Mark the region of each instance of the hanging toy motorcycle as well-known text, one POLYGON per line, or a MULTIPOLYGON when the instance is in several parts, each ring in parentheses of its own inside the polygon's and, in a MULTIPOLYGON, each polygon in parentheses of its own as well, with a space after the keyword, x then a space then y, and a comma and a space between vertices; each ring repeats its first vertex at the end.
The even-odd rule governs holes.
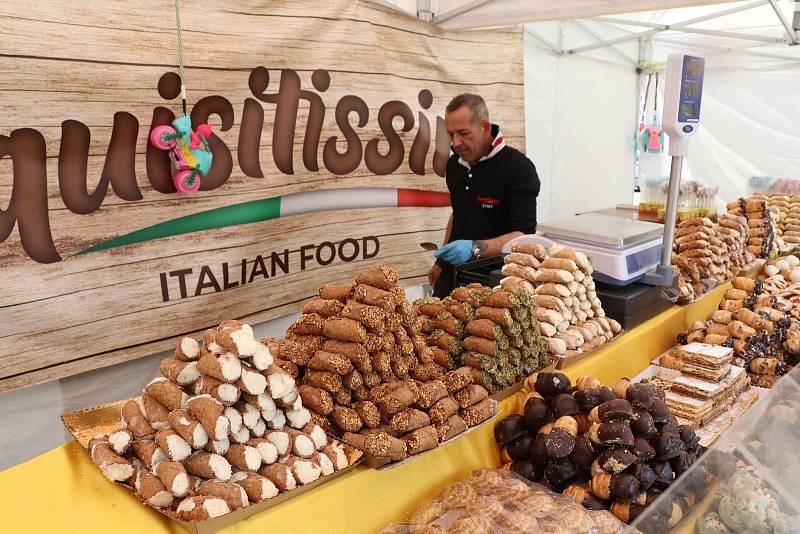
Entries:
POLYGON ((213 158, 208 141, 211 135, 211 124, 200 124, 194 132, 191 126, 191 120, 187 113, 186 93, 179 7, 179 0, 175 0, 177 30, 179 54, 179 67, 181 83, 181 94, 183 114, 172 122, 172 126, 166 125, 156 126, 151 132, 149 138, 151 143, 160 150, 169 150, 169 156, 174 166, 173 182, 177 190, 183 193, 193 193, 200 188, 202 178, 207 175, 213 162, 213 158))

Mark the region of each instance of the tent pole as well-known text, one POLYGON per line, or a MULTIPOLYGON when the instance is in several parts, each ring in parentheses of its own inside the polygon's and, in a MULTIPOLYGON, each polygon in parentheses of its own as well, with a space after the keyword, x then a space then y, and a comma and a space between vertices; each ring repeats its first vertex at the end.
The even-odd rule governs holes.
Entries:
POLYGON ((784 27, 789 38, 791 44, 798 45, 798 38, 796 33, 791 24, 782 11, 776 0, 768 0, 773 9, 776 15, 784 27))
POLYGON ((646 27, 657 29, 663 31, 676 31, 706 35, 710 35, 737 39, 750 40, 774 44, 786 43, 786 39, 782 37, 780 38, 762 36, 752 34, 695 28, 680 24, 670 24, 668 25, 608 17, 600 17, 592 19, 599 22, 646 27))
POLYGON ((473 1, 453 9, 434 17, 433 23, 438 24, 457 16, 464 14, 492 2, 494 0, 473 0, 473 1))
MULTIPOLYGON (((593 31, 583 22, 577 19, 572 20, 572 22, 597 41, 601 41, 603 40, 598 34, 593 31)), ((621 57, 627 62, 633 65, 637 65, 637 62, 631 58, 626 54, 613 45, 609 45, 609 49, 621 57)))
MULTIPOLYGON (((647 37, 666 31, 662 29, 653 29, 643 32, 635 33, 601 42, 572 49, 566 51, 567 54, 575 54, 594 49, 610 45, 637 39, 641 36, 647 37)), ((757 1, 718 12, 711 14, 680 22, 676 25, 685 26, 694 24, 755 8, 769 3, 769 0, 757 0, 757 1)))
POLYGON ((523 30, 530 36, 544 45, 549 49, 559 54, 563 53, 556 45, 541 35, 537 32, 528 28, 527 26, 523 25, 523 30))

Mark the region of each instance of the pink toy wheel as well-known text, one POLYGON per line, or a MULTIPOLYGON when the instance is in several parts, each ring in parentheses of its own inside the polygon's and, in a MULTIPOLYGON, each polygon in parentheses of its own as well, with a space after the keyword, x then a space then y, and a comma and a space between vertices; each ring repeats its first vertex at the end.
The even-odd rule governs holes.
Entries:
POLYGON ((177 171, 173 177, 174 185, 179 192, 184 193, 192 193, 196 191, 200 188, 200 174, 195 175, 193 182, 190 183, 192 172, 191 170, 177 171))
POLYGON ((165 135, 171 135, 176 133, 176 131, 173 127, 164 125, 154 127, 150 134, 150 142, 157 148, 163 150, 169 149, 175 142, 174 140, 168 141, 163 139, 165 135))

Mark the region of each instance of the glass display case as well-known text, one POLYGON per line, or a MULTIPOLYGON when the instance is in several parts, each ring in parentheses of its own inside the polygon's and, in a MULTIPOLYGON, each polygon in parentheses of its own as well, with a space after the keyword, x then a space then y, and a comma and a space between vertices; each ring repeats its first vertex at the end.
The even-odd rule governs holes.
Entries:
POLYGON ((628 505, 636 517, 625 532, 662 533, 670 532, 708 534, 743 533, 800 533, 800 365, 781 380, 723 434, 712 447, 660 496, 648 495, 653 503, 646 508, 633 504, 628 505))

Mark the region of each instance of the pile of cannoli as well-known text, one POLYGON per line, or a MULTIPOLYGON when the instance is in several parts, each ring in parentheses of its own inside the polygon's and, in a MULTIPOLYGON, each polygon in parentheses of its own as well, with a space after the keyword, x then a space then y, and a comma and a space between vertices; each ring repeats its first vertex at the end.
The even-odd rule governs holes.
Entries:
POLYGON ((763 387, 772 387, 788 369, 787 363, 792 359, 789 355, 794 353, 788 349, 800 348, 792 345, 798 334, 789 334, 792 321, 786 312, 793 307, 790 301, 766 291, 764 281, 736 276, 732 281, 732 287, 726 291, 723 299, 709 321, 695 323, 688 331, 678 335, 678 342, 683 345, 695 342, 732 347, 734 351, 733 364, 747 369, 752 385, 763 387))
POLYGON ((512 290, 488 288, 479 284, 472 284, 465 287, 458 287, 446 299, 427 298, 419 300, 415 304, 423 319, 422 331, 428 334, 427 343, 431 346, 435 361, 448 369, 464 366, 471 367, 475 384, 481 384, 493 394, 518 382, 532 372, 548 365, 547 345, 537 330, 532 319, 537 309, 532 302, 531 294, 523 289, 512 290))
POLYGON ((410 379, 400 382, 385 383, 373 388, 372 395, 374 402, 364 401, 370 404, 369 419, 360 430, 345 431, 342 441, 366 452, 366 465, 377 468, 392 462, 401 461, 410 456, 430 450, 494 416, 494 405, 485 387, 473 383, 472 370, 467 366, 446 373, 441 379, 421 382, 410 379))
MULTIPOLYGON (((371 465, 396 461, 431 448, 491 416, 492 406, 485 388, 475 385, 461 406, 450 394, 463 389, 443 388, 447 381, 444 367, 434 361, 434 354, 421 332, 422 322, 415 308, 409 303, 393 269, 381 264, 356 275, 353 285, 321 286, 317 296, 306 304, 300 317, 289 329, 285 338, 276 344, 278 357, 296 366, 300 397, 310 412, 311 420, 331 434, 346 437, 346 442, 368 453, 371 465), (431 386, 430 398, 422 396, 431 386)), ((471 385, 472 377, 467 368, 458 375, 468 374, 471 385)))
MULTIPOLYGON (((783 244, 789 247, 800 244, 800 197, 796 196, 778 195, 773 195, 769 196, 759 193, 750 196, 750 200, 766 202, 771 212, 777 216, 775 223, 776 236, 780 237, 783 244)), ((779 250, 784 250, 784 247, 779 243, 779 250)))
POLYGON ((537 307, 534 312, 534 320, 541 335, 547 338, 552 359, 572 360, 601 346, 619 333, 621 328, 618 322, 605 316, 600 300, 596 295, 591 263, 585 254, 555 243, 549 251, 542 245, 530 243, 517 243, 512 246, 512 252, 504 257, 502 287, 507 290, 525 289, 532 294, 532 301, 537 307))
MULTIPOLYGON (((590 376, 579 377, 574 385, 565 374, 541 372, 526 379, 525 384, 529 391, 521 414, 510 415, 496 424, 494 434, 506 467, 531 481, 538 482, 574 500, 590 510, 608 510, 623 522, 630 523, 669 486, 694 463, 700 453, 697 436, 691 427, 679 424, 665 401, 665 393, 652 385, 621 379, 611 389, 590 376)), ((677 500, 664 520, 671 527, 687 515, 695 500, 691 498, 687 503, 677 500)))
POLYGON ((324 430, 311 421, 311 414, 304 406, 293 377, 278 366, 267 345, 255 339, 251 327, 240 321, 227 321, 204 333, 202 343, 191 337, 182 338, 173 357, 163 360, 160 366, 161 375, 145 387, 142 396, 128 401, 121 409, 121 429, 92 439, 89 445, 91 458, 108 479, 127 484, 149 505, 174 512, 179 519, 190 521, 207 520, 273 497, 346 468, 349 462, 345 447, 336 440, 329 440, 324 430))
POLYGON ((773 250, 777 250, 782 241, 777 234, 776 229, 780 217, 780 213, 777 207, 770 208, 768 202, 763 198, 741 198, 727 205, 728 214, 746 217, 749 231, 747 250, 758 258, 768 258, 773 250))

